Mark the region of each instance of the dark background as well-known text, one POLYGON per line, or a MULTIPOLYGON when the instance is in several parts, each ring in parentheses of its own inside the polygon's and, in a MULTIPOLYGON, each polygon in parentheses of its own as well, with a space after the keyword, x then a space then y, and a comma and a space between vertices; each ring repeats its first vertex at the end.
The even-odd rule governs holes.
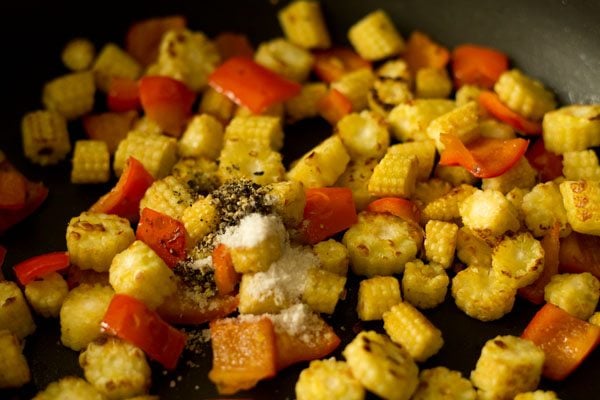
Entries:
MULTIPOLYGON (((286 1, 274 3, 265 0, 243 1, 109 1, 98 2, 34 1, 2 2, 0 31, 1 61, 0 147, 14 164, 33 180, 42 180, 50 189, 50 196, 37 214, 0 237, 0 242, 9 250, 4 269, 7 277, 11 277, 10 266, 30 256, 65 249, 64 233, 69 219, 87 208, 113 185, 69 185, 70 164, 67 160, 56 166, 43 168, 31 164, 23 157, 20 138, 20 121, 24 113, 40 108, 41 88, 46 81, 66 72, 60 62, 60 51, 69 39, 78 36, 92 38, 98 49, 109 40, 121 45, 127 28, 132 21, 159 15, 180 14, 187 16, 189 27, 212 36, 221 31, 246 32, 254 43, 282 34, 274 14, 286 1)), ((525 1, 512 0, 398 1, 325 1, 321 3, 335 43, 344 42, 348 26, 375 8, 385 8, 405 37, 414 29, 420 29, 447 46, 468 42, 493 46, 509 54, 514 64, 552 88, 563 103, 600 102, 600 1, 547 0, 525 1)), ((441 351, 420 367, 425 368, 441 365, 461 371, 467 378, 474 367, 484 341, 501 334, 520 334, 536 308, 518 300, 512 313, 497 322, 481 323, 466 316, 448 299, 444 305, 425 313, 443 332, 445 344, 441 351)), ((32 383, 19 391, 0 391, 0 398, 29 398, 49 383, 67 374, 81 375, 76 353, 59 345, 58 321, 39 319, 37 332, 26 340, 26 352, 33 375, 32 383)), ((210 367, 210 350, 208 345, 204 355, 186 353, 177 372, 165 374, 155 364, 152 392, 166 399, 202 399, 219 397, 206 375, 210 367), (201 366, 192 368, 186 365, 185 360, 192 360, 201 366)), ((600 392, 600 356, 597 351, 566 381, 559 383, 542 381, 541 388, 555 390, 563 400, 596 398, 600 392)), ((295 158, 331 132, 323 121, 306 121, 286 129, 286 161, 295 158)), ((267 399, 294 398, 293 389, 298 374, 305 364, 281 371, 275 379, 261 383, 253 391, 234 396, 267 399)), ((380 324, 355 325, 356 281, 348 284, 348 298, 340 302, 331 322, 343 341, 340 351, 360 327, 381 328, 380 324)), ((77 121, 69 126, 73 140, 82 136, 81 128, 77 121)))

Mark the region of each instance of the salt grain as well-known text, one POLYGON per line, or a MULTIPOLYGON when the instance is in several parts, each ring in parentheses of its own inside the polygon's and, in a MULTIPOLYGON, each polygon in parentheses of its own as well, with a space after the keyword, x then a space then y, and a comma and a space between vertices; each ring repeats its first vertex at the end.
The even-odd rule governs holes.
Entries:
POLYGON ((274 236, 284 239, 285 235, 285 229, 281 220, 278 216, 272 215, 262 215, 258 213, 252 213, 243 218, 239 224, 228 228, 221 236, 218 240, 222 243, 232 248, 249 248, 257 246, 266 240, 268 240, 274 236))

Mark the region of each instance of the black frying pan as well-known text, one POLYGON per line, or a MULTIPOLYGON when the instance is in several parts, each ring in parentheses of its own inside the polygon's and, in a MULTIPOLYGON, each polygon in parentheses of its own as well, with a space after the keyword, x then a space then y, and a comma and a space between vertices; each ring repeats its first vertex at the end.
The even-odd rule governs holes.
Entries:
MULTIPOLYGON (((113 184, 74 186, 68 183, 70 165, 68 161, 49 168, 40 168, 26 161, 22 153, 20 135, 20 119, 25 112, 39 108, 43 82, 64 73, 58 56, 67 40, 76 36, 90 37, 98 47, 109 40, 121 44, 128 25, 135 20, 158 15, 183 14, 188 18, 189 26, 212 35, 225 30, 247 33, 255 43, 281 34, 275 15, 284 2, 263 0, 249 1, 157 1, 135 2, 109 0, 96 2, 26 1, 2 3, 0 33, 2 60, 2 91, 0 147, 30 179, 41 180, 50 187, 50 195, 39 212, 0 238, 0 242, 9 249, 4 269, 6 276, 11 277, 11 266, 29 256, 65 249, 64 233, 69 218, 84 210, 113 184)), ((448 46, 470 42, 496 47, 508 53, 515 65, 541 80, 556 92, 563 103, 600 102, 600 2, 579 0, 508 0, 400 1, 322 0, 324 12, 336 43, 345 42, 345 33, 351 24, 373 9, 384 8, 404 34, 418 28, 448 46)), ((466 316, 456 308, 451 299, 439 307, 425 313, 444 333, 445 344, 441 351, 420 367, 425 368, 441 365, 461 371, 467 378, 474 367, 483 343, 498 334, 520 334, 537 308, 518 299, 514 311, 499 321, 483 324, 466 316)), ((29 398, 49 383, 67 374, 81 375, 76 353, 60 346, 58 321, 39 319, 37 332, 27 339, 25 351, 33 374, 32 383, 18 391, 0 392, 0 399, 29 398)), ((207 377, 211 362, 210 347, 206 345, 205 355, 186 354, 186 358, 195 361, 200 367, 190 368, 183 359, 177 372, 165 374, 155 364, 152 391, 165 399, 202 399, 219 397, 207 377)), ((555 390, 563 400, 597 398, 600 391, 600 354, 596 352, 564 382, 541 381, 540 388, 555 390)), ((287 163, 330 133, 329 127, 321 121, 308 121, 286 128, 286 159, 287 163)), ((281 371, 275 379, 261 383, 252 391, 235 396, 266 399, 293 398, 295 381, 304 364, 281 371)), ((354 337, 353 328, 382 328, 376 324, 355 325, 356 281, 350 281, 346 300, 341 301, 330 322, 344 341, 340 349, 354 337)), ((83 135, 76 122, 70 129, 74 139, 83 135)))

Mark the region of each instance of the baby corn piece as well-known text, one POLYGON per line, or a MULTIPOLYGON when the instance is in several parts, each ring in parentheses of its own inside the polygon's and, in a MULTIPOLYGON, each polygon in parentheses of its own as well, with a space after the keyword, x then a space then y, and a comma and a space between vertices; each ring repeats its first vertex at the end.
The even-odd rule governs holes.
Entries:
POLYGON ((302 119, 316 117, 319 113, 317 107, 318 101, 327 94, 327 84, 320 82, 311 82, 303 85, 300 93, 291 99, 284 102, 285 112, 288 118, 292 123, 302 119))
POLYGON ((79 72, 65 75, 57 78, 49 82, 44 86, 42 100, 47 109, 51 111, 55 111, 59 113, 69 120, 77 118, 91 111, 93 107, 95 90, 94 77, 91 72, 79 72))
POLYGON ((25 287, 25 296, 29 303, 36 313, 46 318, 59 316, 61 306, 69 291, 67 283, 60 274, 53 272, 29 283, 25 287))
POLYGON ((306 154, 291 168, 287 174, 287 178, 290 180, 301 182, 305 188, 323 187, 332 185, 344 171, 350 159, 348 153, 339 136, 334 135, 322 142, 306 154))
POLYGON ((425 67, 427 68, 422 68, 417 71, 415 81, 415 92, 417 98, 447 98, 451 93, 453 86, 446 70, 432 67, 425 67))
POLYGON ((544 297, 547 302, 553 304, 579 319, 586 320, 591 317, 596 309, 600 295, 600 283, 597 278, 588 272, 576 274, 555 274, 545 288, 544 297))
POLYGON ((416 183, 412 198, 422 209, 430 203, 440 198, 452 190, 452 185, 449 183, 440 179, 433 178, 426 181, 418 182, 416 183))
POLYGON ((21 387, 31 380, 31 375, 27 361, 22 352, 21 343, 16 335, 5 329, 0 331, 0 389, 13 388, 21 387))
POLYGON ((358 222, 347 230, 343 237, 343 244, 347 247, 353 272, 358 275, 370 276, 381 275, 390 275, 403 272, 406 262, 413 260, 422 246, 423 234, 419 227, 393 215, 381 213, 363 212, 358 214, 358 222))
POLYGON ((314 58, 310 52, 282 38, 277 38, 260 44, 255 54, 254 58, 257 63, 293 81, 302 82, 306 80, 314 62, 314 58))
POLYGON ((373 84, 375 77, 371 69, 369 68, 360 68, 360 69, 344 74, 341 78, 331 84, 331 88, 337 90, 347 98, 351 102, 353 111, 357 112, 367 108, 368 103, 367 96, 373 84))
POLYGON ((140 202, 140 212, 145 208, 149 208, 169 216, 174 219, 181 220, 183 214, 187 208, 191 206, 193 202, 193 198, 188 188, 188 186, 173 176, 167 176, 166 178, 154 182, 147 190, 140 202))
POLYGON ((600 145, 600 104, 592 105, 576 105, 566 106, 544 114, 543 123, 543 138, 546 149, 557 154, 562 154, 571 151, 582 151, 587 149, 587 148, 600 145))
POLYGON ((183 223, 190 240, 190 246, 194 246, 200 241, 209 233, 215 229, 218 223, 218 211, 215 205, 211 200, 210 197, 203 197, 201 196, 190 206, 185 209, 181 217, 183 223))
POLYGON ((127 159, 132 156, 142 163, 146 170, 156 179, 161 179, 167 175, 177 160, 177 140, 173 138, 158 134, 149 134, 133 129, 119 145, 116 151, 114 159, 113 166, 116 175, 120 176, 124 168, 127 159))
POLYGON ((505 195, 508 201, 512 203, 517 210, 519 222, 524 226, 525 216, 522 206, 523 204, 523 199, 525 195, 529 193, 529 191, 525 189, 519 188, 514 188, 505 195))
POLYGON ((345 170, 340 176, 334 185, 335 186, 347 187, 351 189, 355 205, 357 210, 360 211, 365 209, 369 203, 377 198, 368 192, 368 183, 378 162, 377 158, 358 158, 360 159, 350 160, 345 170))
POLYGON ((482 179, 482 189, 486 190, 490 189, 499 191, 504 194, 515 188, 531 189, 536 184, 537 176, 537 172, 529 163, 526 157, 522 157, 515 165, 507 171, 501 175, 493 178, 486 178, 482 179))
POLYGON ((482 137, 493 138, 505 140, 506 139, 512 139, 516 137, 515 131, 511 126, 492 118, 487 118, 480 121, 479 126, 479 132, 482 137))
POLYGON ((203 92, 199 107, 199 112, 202 114, 209 114, 216 118, 221 122, 225 124, 232 118, 236 107, 235 103, 226 96, 216 91, 215 89, 209 87, 203 92))
POLYGON ((108 92, 112 77, 119 77, 128 78, 134 80, 138 78, 142 72, 142 68, 135 59, 117 45, 112 43, 108 43, 102 48, 95 61, 92 70, 95 76, 96 86, 104 92, 108 92))
POLYGON ((110 266, 109 275, 110 283, 116 293, 129 295, 141 301, 150 309, 154 309, 162 304, 165 299, 176 291, 177 287, 174 273, 153 250, 141 241, 137 240, 126 249, 115 256, 110 266))
POLYGON ((76 38, 69 41, 65 46, 61 54, 61 59, 64 65, 69 69, 76 72, 87 70, 93 63, 95 56, 95 48, 93 44, 90 40, 83 38, 76 38))
POLYGON ((440 134, 451 134, 457 136, 462 142, 467 143, 479 136, 478 125, 479 121, 478 106, 477 102, 469 102, 450 111, 434 119, 427 127, 427 136, 431 139, 435 140, 438 151, 442 151, 445 147, 440 139, 440 134))
MULTIPOLYGON (((472 101, 478 102, 479 95, 485 90, 479 86, 475 85, 468 85, 468 84, 460 87, 456 92, 455 97, 456 105, 461 106, 466 104, 472 101)), ((483 116, 482 112, 486 112, 481 106, 479 110, 481 116, 483 116)))
POLYGON ((398 140, 403 142, 411 140, 418 141, 428 139, 426 131, 430 123, 437 118, 453 110, 457 106, 453 100, 443 99, 417 99, 410 102, 398 104, 389 114, 387 118, 391 131, 398 140))
POLYGON ((279 102, 271 105, 267 107, 260 113, 256 114, 246 107, 241 105, 236 108, 234 114, 235 117, 246 117, 257 116, 276 117, 283 120, 285 112, 284 102, 279 102))
POLYGON ((511 109, 524 117, 533 120, 541 120, 544 114, 556 108, 556 102, 553 93, 546 89, 541 82, 526 75, 516 68, 503 73, 498 79, 494 86, 494 90, 498 95, 501 101, 511 109))
POLYGON ((592 315, 588 320, 588 322, 594 325, 599 326, 600 326, 600 311, 593 313, 592 315))
POLYGON ((8 330, 16 335, 19 340, 23 339, 27 336, 35 331, 36 327, 30 312, 29 308, 21 290, 16 283, 9 281, 0 281, 0 330, 8 330))
POLYGON ((492 248, 482 239, 464 226, 459 229, 457 234, 456 253, 457 257, 466 265, 479 265, 487 267, 491 267, 492 257, 492 248))
POLYGON ((345 116, 337 123, 336 130, 352 159, 363 158, 375 158, 379 159, 383 157, 389 147, 390 137, 385 121, 380 117, 369 111, 364 110, 360 113, 352 113, 345 116))
POLYGON ((500 192, 493 190, 477 190, 459 205, 459 210, 462 221, 465 226, 485 240, 491 240, 502 235, 508 231, 516 232, 520 226, 518 218, 518 213, 514 206, 500 192))
POLYGON ((204 195, 209 193, 219 186, 219 180, 217 176, 217 171, 218 167, 216 161, 202 157, 197 158, 182 158, 174 165, 171 171, 171 175, 187 185, 193 195, 204 195))
POLYGON ((577 232, 599 236, 600 234, 600 181, 578 180, 580 181, 566 181, 560 184, 559 188, 563 198, 563 204, 566 210, 567 219, 573 230, 577 232))
POLYGON ((436 152, 435 142, 432 140, 425 140, 417 142, 410 142, 393 145, 388 150, 388 152, 398 154, 407 155, 416 155, 418 162, 418 169, 417 180, 422 181, 427 180, 429 177, 433 168, 436 152))
POLYGON ((464 184, 452 189, 447 193, 429 202, 422 210, 422 219, 426 221, 434 219, 444 221, 451 221, 460 218, 461 216, 459 208, 464 202, 468 198, 478 190, 474 187, 469 185, 464 184))
POLYGON ((84 212, 78 216, 71 219, 67 228, 66 237, 67 248, 69 252, 70 262, 83 270, 90 269, 100 272, 108 272, 113 257, 125 249, 135 241, 135 235, 128 220, 114 215, 88 212, 84 212))
POLYGON ((362 331, 346 347, 343 352, 354 377, 368 390, 387 400, 408 400, 414 392, 418 384, 418 368, 406 349, 390 340, 387 336, 373 331, 362 331))
POLYGON ((382 319, 384 313, 388 311, 393 306, 402 301, 398 280, 392 276, 376 276, 372 278, 362 280, 359 285, 358 300, 356 309, 360 320, 365 321, 378 320, 382 319))
POLYGON ((551 391, 546 391, 538 390, 533 392, 526 392, 517 394, 514 398, 514 400, 559 400, 555 392, 551 391))
POLYGON ((348 37, 353 46, 360 56, 368 60, 379 60, 399 54, 404 50, 405 44, 403 39, 387 14, 382 10, 377 10, 367 15, 352 26, 348 32, 348 37))
POLYGON ((521 207, 527 227, 535 237, 543 237, 552 227, 556 223, 560 223, 560 236, 565 237, 572 231, 568 223, 566 210, 563 204, 563 198, 557 185, 554 182, 538 183, 532 190, 524 195, 522 200, 521 207))
POLYGON ((132 130, 140 132, 144 135, 150 136, 151 135, 162 135, 163 131, 159 125, 154 121, 146 116, 143 116, 138 119, 135 122, 132 130))
POLYGON ((40 111, 30 112, 23 117, 21 126, 23 147, 25 156, 31 161, 35 163, 43 166, 55 164, 64 159, 67 154, 71 149, 71 145, 69 139, 69 135, 65 118, 56 111, 40 111))
POLYGON ((483 321, 492 321, 500 318, 512 310, 516 294, 516 289, 512 286, 508 285, 503 281, 499 280, 489 267, 473 265, 460 272, 453 278, 452 283, 451 291, 456 303, 457 307, 473 318, 483 321))
POLYGON ((536 346, 533 342, 513 336, 498 336, 487 341, 483 347, 475 369, 471 374, 471 381, 477 389, 478 399, 512 399, 519 393, 534 390, 539 383, 545 356, 543 351, 536 346))
POLYGON ((322 14, 319 2, 313 1, 300 0, 291 3, 278 12, 278 19, 287 39, 292 43, 305 49, 322 48, 326 48, 330 47, 331 43, 330 37, 322 14))
POLYGON ((393 108, 398 105, 413 100, 413 94, 410 88, 410 81, 399 77, 386 77, 378 76, 373 83, 372 87, 367 94, 367 101, 369 109, 374 112, 383 117, 387 117, 393 108))
POLYGON ((421 371, 419 378, 419 385, 411 400, 476 400, 476 392, 470 381, 461 376, 461 372, 450 370, 445 367, 436 367, 421 371))
POLYGON ((456 224, 448 222, 433 220, 427 222, 425 229, 425 237, 424 246, 426 258, 430 261, 438 264, 445 268, 451 267, 453 262, 456 245, 458 227, 456 224))
POLYGON ((346 277, 322 269, 312 268, 308 272, 305 289, 301 299, 313 310, 318 313, 333 314, 335 307, 343 292, 346 281, 346 277))
POLYGON ((208 114, 202 114, 192 118, 178 142, 178 154, 182 157, 205 157, 214 160, 218 157, 222 147, 223 137, 223 126, 217 119, 208 114))
POLYGON ((363 400, 365 396, 365 390, 361 384, 353 375, 347 363, 330 358, 330 359, 311 361, 308 368, 304 369, 300 374, 295 387, 295 391, 297 400, 326 400, 333 399, 356 400, 363 400))
POLYGON ((289 228, 297 227, 303 219, 303 214, 306 201, 306 195, 302 183, 293 181, 284 181, 270 184, 266 186, 268 193, 267 198, 275 213, 280 216, 285 226, 289 228))
POLYGON ((75 399, 98 400, 103 400, 107 399, 90 384, 81 378, 73 376, 68 376, 49 384, 44 390, 39 392, 32 400, 52 400, 75 399))
POLYGON ((410 85, 412 85, 413 77, 409 67, 407 63, 404 59, 400 58, 396 58, 385 62, 376 70, 376 74, 378 78, 390 78, 399 80, 404 81, 410 85))
POLYGON ((71 179, 71 183, 100 183, 107 182, 110 177, 110 154, 106 143, 98 140, 77 140, 75 145, 72 162, 71 179))
POLYGON ((255 274, 248 273, 242 275, 242 276, 239 288, 239 301, 238 310, 240 314, 253 314, 257 315, 267 313, 276 313, 293 305, 295 303, 290 299, 284 298, 278 299, 274 294, 270 293, 259 297, 255 296, 249 288, 256 285, 256 281, 255 274))
POLYGON ((284 180, 285 169, 282 162, 282 157, 280 153, 267 147, 259 146, 254 146, 244 141, 226 141, 219 157, 219 163, 217 174, 221 183, 236 179, 248 179, 260 185, 265 185, 284 180))
POLYGON ((380 197, 389 196, 403 197, 407 198, 411 196, 414 190, 419 170, 419 159, 414 155, 406 155, 388 151, 375 168, 368 184, 368 190, 371 195, 380 197))
POLYGON ((567 152, 563 154, 563 174, 567 180, 579 180, 600 181, 600 167, 598 157, 593 150, 584 150, 586 151, 567 152))
POLYGON ((540 242, 535 239, 529 232, 523 232, 518 234, 513 237, 505 237, 499 244, 494 247, 492 255, 492 269, 498 278, 504 280, 510 285, 519 288, 526 286, 534 282, 540 275, 544 267, 544 250, 540 242))
POLYGON ((237 116, 226 126, 224 137, 224 141, 242 141, 255 147, 264 148, 269 148, 278 152, 283 145, 283 132, 280 118, 269 116, 237 116))
POLYGON ((113 297, 114 291, 111 287, 99 284, 91 285, 83 284, 70 291, 64 301, 60 311, 61 341, 65 346, 77 351, 83 349, 91 342, 101 336, 101 328, 100 324, 113 297))
POLYGON ((447 291, 449 283, 449 278, 444 268, 438 264, 433 263, 425 264, 419 259, 406 263, 404 273, 402 279, 402 290, 405 301, 420 309, 427 309, 436 307, 444 301, 447 291))
POLYGON ((313 246, 313 251, 319 260, 320 267, 324 270, 341 276, 346 276, 347 274, 349 262, 349 256, 347 248, 341 243, 333 239, 329 239, 318 243, 313 246))
POLYGON ((86 349, 79 357, 79 363, 83 370, 85 378, 101 393, 109 399, 123 399, 146 393, 151 383, 151 371, 143 351, 131 344, 115 337, 103 337, 89 344, 86 349))
MULTIPOLYGON (((434 172, 434 177, 438 178, 444 181, 448 182, 453 186, 459 186, 463 184, 474 185, 478 182, 478 178, 474 177, 468 170, 461 166, 447 166, 436 164, 434 172)), ((434 149, 435 152, 435 146, 434 149)))

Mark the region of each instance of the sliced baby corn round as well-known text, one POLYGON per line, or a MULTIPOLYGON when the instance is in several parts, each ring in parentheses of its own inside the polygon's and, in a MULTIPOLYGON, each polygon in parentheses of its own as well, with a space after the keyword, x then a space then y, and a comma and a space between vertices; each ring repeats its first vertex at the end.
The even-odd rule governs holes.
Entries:
POLYGON ((19 388, 31 380, 31 373, 27 361, 22 352, 22 346, 20 341, 15 334, 7 330, 0 329, 0 389, 13 388, 19 388))
POLYGON ((15 334, 17 338, 22 339, 35 331, 36 327, 27 303, 20 288, 15 282, 9 281, 0 281, 0 330, 8 330, 15 334))
POLYGON ((81 378, 73 376, 67 376, 55 382, 50 383, 44 390, 39 392, 33 399, 34 400, 75 399, 98 400, 105 400, 105 397, 101 394, 90 384, 81 378))
POLYGON ((390 136, 385 122, 382 118, 370 111, 363 111, 360 113, 353 113, 345 116, 337 123, 336 130, 347 150, 351 158, 369 157, 381 159, 388 148, 390 140, 390 136))
POLYGON ((188 186, 178 179, 173 176, 167 176, 166 178, 156 181, 148 188, 140 202, 140 212, 145 208, 149 208, 169 216, 174 219, 181 220, 184 213, 193 203, 193 198, 188 186))
POLYGON ((514 400, 559 400, 555 392, 551 391, 536 390, 532 392, 525 392, 517 394, 514 398, 514 400))
POLYGON ((412 400, 476 400, 476 392, 469 380, 462 377, 461 372, 450 370, 445 367, 435 367, 435 368, 423 370, 420 374, 420 381, 417 390, 413 395, 412 400))
POLYGON ((394 306, 402 301, 399 283, 395 277, 391 276, 374 276, 376 277, 362 280, 359 285, 357 308, 358 317, 363 321, 376 320, 382 319, 384 313, 394 306))
POLYGON ((46 318, 53 317, 58 317, 62 304, 69 291, 67 283, 61 275, 57 273, 50 273, 27 284, 24 291, 27 299, 29 303, 36 313, 46 318))
POLYGON ((552 92, 545 88, 541 82, 526 75, 516 68, 503 73, 499 78, 494 87, 494 90, 498 95, 501 101, 511 109, 524 117, 533 120, 541 120, 545 113, 556 108, 556 101, 552 92))
POLYGON ((571 151, 581 151, 591 147, 600 145, 600 104, 595 104, 591 105, 573 105, 560 108, 544 115, 543 124, 543 138, 546 149, 555 153, 562 154, 571 151))
POLYGON ((94 60, 95 54, 95 48, 93 43, 89 40, 85 38, 76 38, 69 41, 65 46, 61 54, 61 59, 64 65, 69 69, 73 71, 82 71, 89 68, 94 60))
POLYGON ((435 263, 425 264, 419 259, 406 263, 404 273, 402 279, 402 290, 405 301, 420 309, 426 309, 435 307, 443 302, 447 293, 449 282, 449 278, 444 268, 440 265, 435 263))
POLYGON ((353 375, 347 363, 330 358, 325 360, 316 360, 311 362, 308 368, 302 371, 296 384, 295 389, 297 400, 327 400, 331 399, 360 400, 364 399, 365 395, 365 390, 361 384, 353 375))
POLYGON ((492 257, 492 269, 498 278, 517 288, 523 287, 532 283, 539 277, 543 270, 544 266, 544 251, 540 242, 533 237, 529 232, 522 232, 513 237, 505 237, 498 245, 494 247, 492 257))
POLYGON ((351 343, 347 345, 343 352, 352 373, 368 390, 387 400, 408 400, 416 389, 418 382, 418 367, 404 348, 393 342, 386 336, 373 331, 363 331, 357 335, 351 343))
POLYGON ((522 200, 521 209, 524 215, 524 220, 527 227, 535 237, 543 237, 552 227, 555 223, 559 223, 560 227, 560 236, 565 237, 571 232, 571 228, 568 223, 566 210, 563 204, 563 198, 557 185, 553 182, 540 183, 533 187, 532 190, 524 195, 522 200))
POLYGON ((550 282, 545 286, 544 297, 547 302, 555 305, 572 315, 581 319, 586 320, 592 316, 597 306, 600 296, 600 283, 597 278, 588 272, 576 274, 558 274, 553 276, 550 282))

